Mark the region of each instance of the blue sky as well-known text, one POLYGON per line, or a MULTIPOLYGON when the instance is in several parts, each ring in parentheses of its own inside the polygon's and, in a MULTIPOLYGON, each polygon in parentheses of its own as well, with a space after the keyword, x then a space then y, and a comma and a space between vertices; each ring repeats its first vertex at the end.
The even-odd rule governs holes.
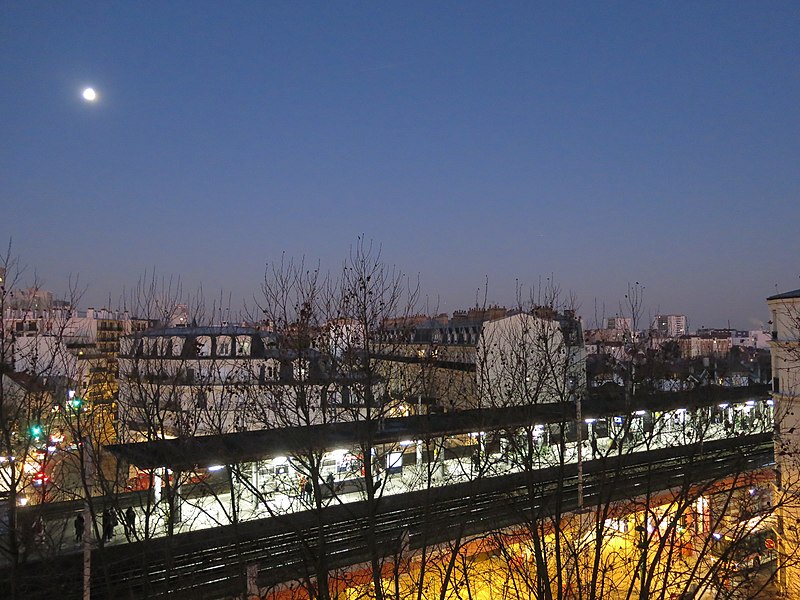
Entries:
POLYGON ((552 275, 564 290, 573 291, 591 323, 597 306, 613 316, 630 281, 644 284, 646 311, 688 314, 691 325, 750 327, 767 318, 765 296, 800 287, 800 3, 670 3, 366 3, 195 2, 3 3, 0 7, 0 241, 12 238, 14 251, 53 291, 65 290, 69 273, 88 286, 83 305, 100 305, 133 285, 146 268, 181 276, 188 289, 201 283, 208 297, 223 289, 237 300, 257 293, 266 264, 285 252, 336 268, 360 233, 382 244, 384 260, 419 278, 431 305, 448 312, 471 305, 488 277, 490 302, 512 303, 516 280, 530 285, 552 275), (100 101, 87 105, 79 95, 85 85, 96 87, 100 101))

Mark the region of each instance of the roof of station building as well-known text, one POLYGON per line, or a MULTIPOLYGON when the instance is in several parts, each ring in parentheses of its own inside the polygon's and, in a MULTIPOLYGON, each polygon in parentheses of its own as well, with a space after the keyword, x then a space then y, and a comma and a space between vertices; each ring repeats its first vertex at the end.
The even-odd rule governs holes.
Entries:
MULTIPOLYGON (((379 444, 484 431, 510 430, 534 423, 558 423, 575 419, 575 405, 572 401, 531 405, 455 411, 450 413, 334 423, 299 427, 288 427, 223 434, 110 445, 105 447, 124 460, 141 468, 168 466, 174 469, 191 469, 197 466, 249 462, 282 455, 356 445, 369 437, 373 443, 379 444)), ((768 386, 754 386, 747 388, 702 388, 693 392, 652 394, 638 400, 634 408, 661 411, 714 404, 766 394, 768 386)), ((626 410, 618 395, 594 394, 587 398, 582 410, 583 418, 633 413, 633 406, 626 410)))

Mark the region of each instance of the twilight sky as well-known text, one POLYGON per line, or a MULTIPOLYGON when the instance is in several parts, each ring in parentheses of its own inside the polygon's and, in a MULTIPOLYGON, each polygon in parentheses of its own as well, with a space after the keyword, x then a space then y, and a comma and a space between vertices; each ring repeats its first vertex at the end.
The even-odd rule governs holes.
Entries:
POLYGON ((188 289, 202 284, 207 297, 226 289, 236 300, 256 294, 267 263, 285 253, 336 268, 360 233, 382 245, 384 260, 419 278, 431 306, 447 312, 472 305, 488 276, 490 302, 513 303, 515 280, 531 285, 552 274, 563 289, 574 292, 590 325, 597 305, 613 316, 630 281, 644 284, 646 311, 687 314, 692 329, 704 325, 752 328, 767 317, 765 296, 800 287, 800 6, 797 2, 671 3, 273 2, 3 2, 0 11, 0 246, 13 238, 13 251, 51 290, 64 291, 70 273, 89 286, 81 307, 107 305, 149 269, 180 276, 188 289), (97 89, 98 101, 90 105, 80 97, 87 84, 97 89))

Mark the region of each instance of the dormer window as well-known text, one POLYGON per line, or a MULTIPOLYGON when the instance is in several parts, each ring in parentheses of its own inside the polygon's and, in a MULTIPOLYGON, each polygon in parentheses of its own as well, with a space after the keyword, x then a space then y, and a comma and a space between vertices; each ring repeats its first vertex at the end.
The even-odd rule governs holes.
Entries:
POLYGON ((120 353, 124 356, 134 356, 136 352, 140 347, 141 341, 134 338, 123 338, 120 342, 120 353))
POLYGON ((208 336, 198 336, 195 343, 196 345, 196 353, 198 357, 211 357, 211 338, 208 336))
POLYGON ((231 355, 231 348, 232 348, 230 336, 218 336, 216 342, 216 355, 220 357, 227 357, 231 355))
POLYGON ((251 340, 250 336, 236 336, 236 356, 249 356, 251 349, 251 340))
POLYGON ((145 337, 143 341, 144 351, 144 355, 150 357, 157 356, 158 344, 158 338, 145 337))

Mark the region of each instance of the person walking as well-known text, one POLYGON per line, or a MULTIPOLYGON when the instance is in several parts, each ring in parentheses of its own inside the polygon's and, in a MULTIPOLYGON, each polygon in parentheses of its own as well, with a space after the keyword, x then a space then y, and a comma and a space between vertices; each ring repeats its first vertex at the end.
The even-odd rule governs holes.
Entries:
POLYGON ((313 485, 310 479, 306 479, 304 486, 304 494, 306 499, 310 501, 312 499, 313 495, 313 485))
POLYGON ((78 513, 74 520, 75 541, 79 543, 82 541, 84 532, 85 524, 85 519, 82 513, 78 513))
POLYGON ((32 528, 34 536, 34 541, 38 544, 44 543, 45 538, 45 534, 44 521, 42 516, 38 516, 33 525, 32 528))
POLYGON ((114 536, 114 528, 117 524, 117 520, 112 509, 105 509, 102 514, 102 521, 103 539, 106 541, 110 541, 114 536))
POLYGON ((135 535, 135 528, 136 516, 135 512, 132 507, 129 506, 125 513, 125 532, 127 537, 130 538, 135 535))

